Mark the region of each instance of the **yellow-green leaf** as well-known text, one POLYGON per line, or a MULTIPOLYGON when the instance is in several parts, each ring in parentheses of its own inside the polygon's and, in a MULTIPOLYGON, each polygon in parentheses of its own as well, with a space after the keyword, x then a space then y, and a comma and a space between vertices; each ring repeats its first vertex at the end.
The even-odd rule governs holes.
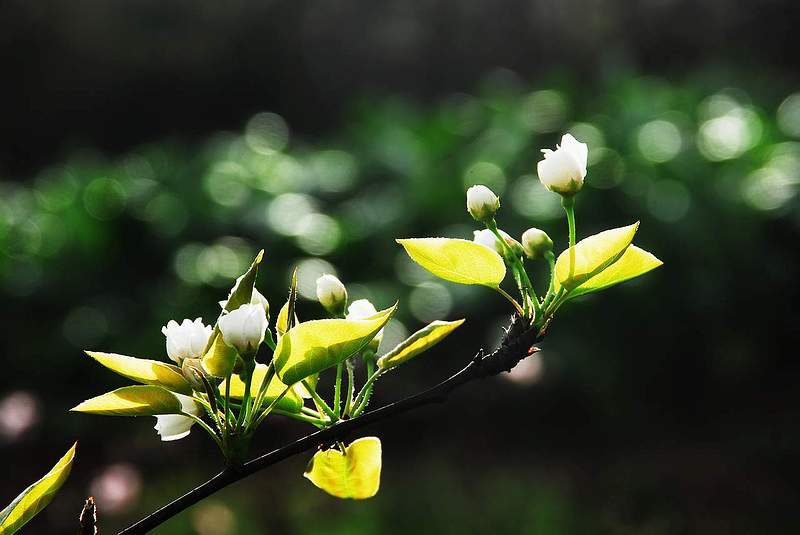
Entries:
POLYGON ((505 276, 506 270, 504 261, 497 253, 486 247, 471 241, 460 239, 436 238, 419 238, 417 239, 398 239, 397 242, 402 245, 413 260, 428 271, 445 280, 461 284, 497 287, 505 276))
POLYGON ((386 369, 397 366, 409 360, 419 354, 427 350, 442 340, 463 323, 466 320, 462 319, 452 322, 437 320, 431 323, 413 334, 379 359, 377 363, 379 368, 386 369))
POLYGON ((276 372, 285 384, 291 385, 346 360, 367 345, 389 320, 396 309, 396 305, 368 318, 358 320, 338 319, 315 320, 301 323, 286 332, 279 340, 274 355, 276 372))
POLYGON ((375 496, 379 490, 382 461, 381 456, 381 441, 376 437, 365 437, 356 440, 346 447, 343 454, 337 447, 317 452, 308 465, 304 474, 314 485, 335 497, 349 499, 366 499, 375 496))
MULTIPOLYGON (((290 412, 299 412, 303 404, 302 400, 294 390, 290 389, 276 404, 276 408, 290 412)), ((274 375, 268 386, 264 399, 267 405, 283 393, 287 386, 277 377, 274 375)), ((266 376, 268 365, 257 363, 253 375, 250 391, 253 398, 257 395, 266 376)), ((238 375, 232 375, 231 379, 230 394, 233 399, 242 399, 244 395, 245 385, 238 375)), ((220 392, 224 394, 226 387, 226 380, 219 387, 220 392)))
POLYGON ((264 252, 263 248, 257 255, 248 270, 240 277, 237 280, 226 303, 225 310, 229 312, 237 309, 242 305, 247 304, 251 302, 252 294, 256 279, 259 265, 263 258, 264 252))
POLYGON ((621 257, 630 244, 639 226, 638 222, 628 226, 604 231, 584 239, 577 243, 574 248, 574 268, 571 269, 572 260, 571 255, 572 248, 563 251, 557 259, 555 268, 556 274, 556 284, 564 286, 568 291, 575 288, 602 271, 621 257))
POLYGON ((185 396, 171 392, 161 387, 146 385, 124 387, 90 399, 71 409, 73 411, 94 414, 125 416, 150 416, 168 414, 180 414, 182 409, 181 399, 192 399, 185 396))
POLYGON ((173 391, 187 394, 191 394, 191 388, 178 367, 174 365, 147 359, 136 358, 118 354, 100 352, 86 351, 86 354, 107 368, 125 377, 140 383, 161 386, 173 391))
POLYGON ((297 270, 296 267, 292 274, 289 295, 287 301, 280 310, 276 319, 276 323, 275 327, 276 333, 276 338, 279 338, 292 327, 299 322, 295 312, 295 308, 297 293, 297 270))
POLYGON ((662 261, 650 253, 631 244, 621 258, 597 275, 591 278, 568 294, 573 297, 601 290, 637 277, 646 273, 662 265, 662 261))
POLYGON ((49 504, 70 474, 75 454, 77 443, 75 443, 47 474, 26 489, 18 496, 4 509, 0 513, 0 535, 10 535, 16 532, 49 504))
POLYGON ((228 377, 232 372, 236 362, 237 354, 236 350, 224 343, 222 335, 217 332, 216 328, 214 333, 212 333, 213 341, 209 349, 202 358, 202 368, 209 374, 215 377, 228 377))

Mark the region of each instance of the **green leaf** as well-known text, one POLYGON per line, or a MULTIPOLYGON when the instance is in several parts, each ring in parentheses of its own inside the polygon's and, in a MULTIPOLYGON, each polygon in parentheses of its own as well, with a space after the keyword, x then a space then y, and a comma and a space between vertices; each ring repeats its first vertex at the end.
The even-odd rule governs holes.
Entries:
POLYGON ((71 411, 93 414, 124 416, 150 416, 168 414, 180 414, 182 410, 181 399, 192 399, 187 396, 170 392, 162 387, 146 385, 138 385, 120 388, 111 392, 89 399, 74 407, 71 411))
POLYGON ((598 291, 640 276, 662 265, 662 261, 650 253, 631 244, 620 259, 569 293, 570 298, 598 291))
POLYGON ((236 360, 238 354, 236 349, 225 344, 221 334, 217 332, 218 328, 214 328, 216 332, 212 333, 213 341, 209 349, 202 358, 201 363, 204 370, 209 374, 215 377, 228 377, 232 372, 235 366, 236 360))
POLYGON ((276 323, 275 327, 277 340, 287 331, 299 322, 295 313, 295 307, 297 295, 297 269, 295 268, 292 275, 289 295, 287 301, 280 310, 276 319, 276 323), (290 317, 293 320, 290 322, 290 317))
POLYGON ((384 326, 396 310, 396 304, 392 307, 382 311, 372 317, 359 320, 335 319, 316 320, 301 323, 286 332, 279 340, 274 354, 275 370, 285 384, 293 384, 335 365, 345 360, 365 347, 384 326))
POLYGON ((429 324, 416 332, 380 358, 377 362, 378 367, 384 369, 388 369, 399 365, 409 360, 419 354, 427 350, 442 340, 463 323, 466 320, 463 319, 450 322, 437 320, 429 324))
POLYGON ((75 455, 77 443, 75 443, 47 474, 26 489, 19 495, 4 509, 0 513, 0 535, 11 535, 19 530, 50 503, 69 476, 75 455))
POLYGON ((398 239, 397 242, 402 245, 413 260, 428 271, 445 280, 461 284, 497 287, 505 277, 506 269, 504 261, 497 253, 482 245, 464 239, 432 238, 420 238, 416 239, 398 239))
POLYGON ((570 270, 571 261, 570 254, 571 248, 564 251, 558 257, 555 267, 556 277, 555 276, 556 290, 559 286, 563 286, 570 291, 602 271, 621 257, 630 244, 639 226, 638 222, 628 226, 604 231, 579 241, 574 248, 574 268, 571 275, 570 270))
POLYGON ((107 368, 125 377, 140 383, 161 386, 173 391, 188 394, 193 390, 182 374, 181 370, 177 366, 158 361, 131 357, 112 353, 86 351, 86 354, 107 368))
POLYGON ((258 271, 258 268, 263 258, 264 250, 262 249, 257 255, 248 270, 242 276, 238 278, 235 285, 231 291, 231 294, 228 299, 224 310, 229 312, 235 310, 241 306, 250 303, 258 271))
POLYGON ((365 437, 356 440, 346 447, 343 454, 337 447, 317 452, 309 463, 304 474, 314 485, 335 497, 349 499, 366 499, 375 496, 379 490, 382 461, 381 456, 381 441, 376 437, 365 437))
MULTIPOLYGON (((276 405, 276 408, 290 412, 298 412, 302 409, 303 402, 293 389, 290 389, 276 405)), ((267 390, 264 400, 267 406, 275 399, 282 394, 287 387, 278 377, 274 376, 267 387, 267 390)), ((266 376, 268 366, 257 362, 253 375, 250 391, 253 398, 257 395, 262 384, 266 376)), ((233 399, 242 399, 244 395, 245 385, 238 375, 232 375, 231 379, 230 394, 233 399)), ((220 392, 224 394, 226 386, 226 380, 219 387, 220 392)))

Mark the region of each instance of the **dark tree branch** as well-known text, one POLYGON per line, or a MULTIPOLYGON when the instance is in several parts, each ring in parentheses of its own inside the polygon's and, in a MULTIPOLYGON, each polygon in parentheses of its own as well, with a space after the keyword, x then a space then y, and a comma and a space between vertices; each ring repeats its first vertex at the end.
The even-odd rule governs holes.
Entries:
POLYGON ((357 418, 343 421, 325 429, 315 432, 287 445, 256 458, 238 467, 228 467, 203 484, 132 525, 121 531, 119 535, 130 535, 146 533, 196 503, 233 483, 290 457, 322 445, 332 443, 369 424, 425 405, 444 402, 449 394, 458 387, 473 380, 494 376, 503 371, 509 371, 521 360, 537 349, 531 347, 544 337, 544 329, 526 329, 522 320, 517 316, 512 322, 499 347, 487 356, 482 350, 462 369, 444 381, 423 392, 365 413, 357 418))

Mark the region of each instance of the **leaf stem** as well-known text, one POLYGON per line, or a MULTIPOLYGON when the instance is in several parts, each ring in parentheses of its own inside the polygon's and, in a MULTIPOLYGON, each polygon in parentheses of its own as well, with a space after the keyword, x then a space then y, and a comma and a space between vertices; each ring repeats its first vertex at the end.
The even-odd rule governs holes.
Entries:
POLYGON ((321 409, 331 420, 335 421, 336 417, 334 412, 326 402, 320 397, 316 391, 308 381, 304 379, 302 383, 311 396, 314 402, 320 410, 321 409))
POLYGON ((575 262, 576 226, 574 209, 575 205, 575 200, 574 196, 562 196, 562 206, 566 213, 568 223, 569 241, 569 256, 570 260, 569 277, 573 277, 574 274, 575 262))

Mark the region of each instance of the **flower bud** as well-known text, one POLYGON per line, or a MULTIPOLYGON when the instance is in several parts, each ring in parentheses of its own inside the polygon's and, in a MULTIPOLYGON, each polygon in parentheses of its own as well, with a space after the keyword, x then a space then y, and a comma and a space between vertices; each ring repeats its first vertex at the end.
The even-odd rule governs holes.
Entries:
MULTIPOLYGON (((491 249, 505 258, 508 263, 513 263, 515 258, 506 258, 506 252, 502 245, 492 231, 488 229, 478 231, 474 231, 474 236, 473 241, 479 244, 491 249)), ((514 255, 520 257, 525 254, 522 245, 504 231, 497 229, 514 255)))
POLYGON ((166 338, 166 349, 169 357, 180 366, 185 358, 200 358, 207 344, 212 331, 212 327, 204 325, 200 317, 193 321, 185 318, 181 324, 171 319, 166 326, 162 327, 162 332, 166 338))
POLYGON ((500 206, 500 201, 496 194, 490 189, 483 185, 477 185, 470 187, 467 191, 467 210, 474 219, 479 222, 486 222, 492 220, 500 206))
POLYGON ((553 247, 553 243, 549 236, 543 231, 537 228, 530 228, 522 234, 522 245, 526 254, 529 258, 534 259, 544 255, 546 252, 551 251, 553 247))
POLYGON ((181 367, 181 373, 194 390, 201 392, 205 392, 206 390, 202 377, 204 374, 201 363, 201 359, 187 358, 183 360, 181 367))
MULTIPOLYGON (((368 318, 375 315, 378 312, 374 305, 367 299, 359 299, 350 304, 346 317, 346 319, 353 320, 359 320, 368 318)), ((365 349, 370 350, 373 356, 376 354, 384 333, 384 329, 381 329, 370 342, 365 349)))
POLYGON ((587 169, 588 148, 586 144, 578 142, 571 134, 565 134, 562 138, 560 146, 554 151, 547 149, 543 149, 544 159, 538 162, 537 167, 538 176, 542 184, 548 189, 563 196, 571 196, 577 193, 582 188, 587 169))
POLYGON ((183 414, 190 414, 196 416, 202 416, 204 412, 201 405, 192 398, 188 396, 176 393, 172 393, 180 401, 182 414, 176 414, 156 415, 156 424, 154 428, 161 437, 161 441, 174 441, 186 437, 190 432, 191 426, 195 423, 194 419, 183 414))
POLYGON ((316 292, 318 300, 329 313, 333 316, 340 316, 344 313, 347 303, 348 298, 346 289, 342 282, 335 276, 330 274, 324 274, 316 280, 316 292))
POLYGON ((221 316, 218 323, 224 342, 229 346, 234 347, 245 360, 252 359, 263 341, 268 323, 264 307, 259 304, 245 304, 234 310, 221 316))
MULTIPOLYGON (((262 294, 254 287, 252 290, 250 304, 259 304, 265 308, 265 313, 268 320, 270 316, 270 306, 268 301, 266 297, 262 294)), ((233 292, 238 285, 238 278, 237 283, 231 291, 227 299, 225 300, 219 301, 220 307, 224 310, 233 292)))

